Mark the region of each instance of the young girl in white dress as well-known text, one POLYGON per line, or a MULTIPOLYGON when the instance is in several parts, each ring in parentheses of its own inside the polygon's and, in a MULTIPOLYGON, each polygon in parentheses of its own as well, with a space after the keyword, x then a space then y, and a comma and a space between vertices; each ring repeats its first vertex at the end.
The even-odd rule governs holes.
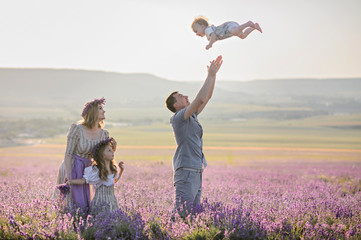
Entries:
POLYGON ((197 34, 195 35, 202 37, 206 36, 209 42, 206 48, 207 50, 212 47, 213 43, 214 43, 218 40, 222 40, 233 36, 237 36, 242 39, 246 38, 252 31, 257 30, 262 33, 262 30, 258 23, 254 23, 250 21, 240 25, 236 22, 232 21, 226 22, 218 26, 210 25, 207 18, 201 16, 194 19, 191 26, 192 30, 197 34))
POLYGON ((90 214, 95 215, 101 212, 108 211, 112 212, 119 209, 119 205, 114 193, 114 185, 120 178, 124 170, 124 163, 120 162, 118 167, 115 163, 114 158, 113 144, 114 140, 113 138, 108 138, 98 143, 93 149, 93 157, 94 161, 92 166, 85 168, 83 178, 79 179, 72 179, 67 182, 70 184, 84 184, 86 183, 94 185, 96 189, 95 191, 95 195, 91 202, 90 209, 90 214))

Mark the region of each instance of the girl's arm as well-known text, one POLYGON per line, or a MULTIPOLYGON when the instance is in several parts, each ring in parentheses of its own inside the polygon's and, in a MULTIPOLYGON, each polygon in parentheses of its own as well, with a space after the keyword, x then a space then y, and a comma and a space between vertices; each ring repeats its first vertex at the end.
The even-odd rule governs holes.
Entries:
POLYGON ((71 179, 66 182, 70 184, 70 185, 75 184, 79 185, 80 184, 85 184, 86 182, 85 178, 80 178, 82 179, 71 179))
POLYGON ((209 43, 206 47, 207 50, 212 47, 213 43, 217 41, 217 37, 215 33, 213 33, 215 32, 211 33, 209 43))
POLYGON ((120 170, 118 178, 114 180, 114 183, 117 183, 119 180, 124 170, 124 162, 120 162, 118 166, 119 166, 120 170))

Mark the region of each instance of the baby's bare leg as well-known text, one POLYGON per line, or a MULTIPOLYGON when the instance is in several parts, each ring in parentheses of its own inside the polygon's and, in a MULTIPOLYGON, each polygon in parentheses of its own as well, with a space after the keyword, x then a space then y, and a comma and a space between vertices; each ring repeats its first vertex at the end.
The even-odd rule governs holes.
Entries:
POLYGON ((242 30, 245 30, 247 28, 251 28, 255 29, 255 24, 251 21, 249 21, 236 27, 229 31, 235 36, 238 36, 242 38, 244 38, 248 35, 248 34, 244 37, 243 37, 244 35, 244 31, 242 30))
POLYGON ((257 23, 255 23, 255 30, 256 28, 259 32, 263 33, 263 32, 259 24, 257 23))
POLYGON ((246 38, 252 31, 257 30, 261 32, 262 34, 262 30, 260 27, 258 23, 253 23, 252 21, 248 21, 247 23, 240 25, 237 27, 231 30, 231 33, 235 36, 237 36, 241 38, 242 39, 246 38))
POLYGON ((260 27, 258 23, 254 23, 251 21, 245 22, 247 23, 242 24, 235 28, 230 31, 234 36, 237 36, 243 39, 247 37, 249 33, 256 29, 262 33, 262 29, 260 27), (252 29, 254 30, 251 30, 252 29))
POLYGON ((238 35, 237 36, 242 39, 244 39, 253 31, 257 29, 250 27, 247 28, 238 35))
POLYGON ((249 21, 243 24, 239 25, 239 27, 238 27, 241 31, 248 27, 256 28, 255 27, 255 23, 251 22, 253 21, 249 21))

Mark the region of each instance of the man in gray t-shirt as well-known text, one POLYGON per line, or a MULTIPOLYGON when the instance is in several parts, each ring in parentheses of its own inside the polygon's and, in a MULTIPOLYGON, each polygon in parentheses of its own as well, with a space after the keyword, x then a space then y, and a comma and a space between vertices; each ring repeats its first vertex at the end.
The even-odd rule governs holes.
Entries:
POLYGON ((166 105, 168 109, 174 113, 170 120, 174 133, 175 138, 177 145, 177 149, 174 155, 173 160, 175 195, 175 204, 171 220, 175 221, 175 213, 178 212, 181 217, 186 217, 191 210, 192 205, 196 207, 200 202, 202 187, 202 175, 203 169, 207 164, 203 152, 203 143, 202 139, 203 131, 202 127, 198 121, 197 117, 202 111, 208 102, 212 95, 215 83, 217 73, 223 62, 222 58, 220 55, 215 61, 214 59, 208 67, 208 75, 202 87, 199 91, 194 101, 190 103, 187 96, 183 95, 178 92, 174 92, 169 95, 166 100, 166 105))

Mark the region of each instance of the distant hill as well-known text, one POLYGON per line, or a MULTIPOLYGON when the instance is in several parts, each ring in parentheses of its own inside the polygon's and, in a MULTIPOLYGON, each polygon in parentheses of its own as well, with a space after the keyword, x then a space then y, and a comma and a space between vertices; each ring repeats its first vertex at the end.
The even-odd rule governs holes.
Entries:
MULTIPOLYGON (((115 107, 146 108, 153 107, 164 108, 164 100, 171 91, 178 90, 189 95, 191 100, 202 85, 202 81, 192 82, 171 81, 148 74, 136 73, 130 74, 96 71, 60 69, 30 69, 0 68, 0 106, 66 106, 70 104, 82 104, 90 99, 101 97, 111 98, 113 102, 108 102, 106 106, 115 107)), ((212 102, 218 104, 252 104, 283 107, 304 107, 327 113, 343 111, 348 113, 361 112, 361 77, 352 79, 280 79, 258 80, 245 82, 227 81, 218 78, 212 102)))
POLYGON ((279 79, 257 80, 245 82, 225 81, 218 84, 221 88, 230 91, 240 91, 255 95, 271 95, 294 96, 313 96, 340 97, 361 99, 361 78, 346 78, 344 79, 341 78, 337 79, 279 79))
POLYGON ((125 105, 130 102, 135 102, 140 103, 144 100, 151 100, 162 94, 166 94, 171 82, 148 74, 125 74, 96 71, 72 70, 42 69, 0 69, 0 83, 7 88, 1 88, 0 92, 2 99, 11 99, 13 103, 38 104, 54 103, 54 101, 60 101, 68 103, 82 101, 103 96, 105 97, 114 96, 121 102, 120 104, 125 105))

